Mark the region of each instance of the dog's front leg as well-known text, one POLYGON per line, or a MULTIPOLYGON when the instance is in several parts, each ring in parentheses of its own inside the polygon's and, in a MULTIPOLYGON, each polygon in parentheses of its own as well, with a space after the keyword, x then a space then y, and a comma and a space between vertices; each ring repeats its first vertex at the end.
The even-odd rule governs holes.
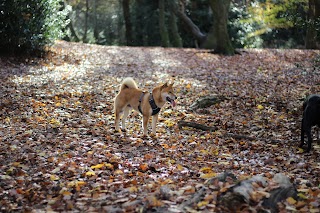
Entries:
POLYGON ((152 117, 152 134, 155 135, 156 135, 156 126, 158 119, 158 114, 157 114, 153 116, 152 117))
POLYGON ((311 127, 307 129, 306 132, 308 140, 307 144, 307 148, 306 152, 309 152, 311 149, 312 140, 311 131, 311 127))
POLYGON ((301 149, 303 147, 304 143, 304 133, 305 135, 304 126, 304 119, 303 117, 301 124, 301 142, 299 146, 301 149))
POLYGON ((143 115, 143 123, 142 121, 143 125, 143 135, 146 136, 147 136, 147 130, 148 132, 147 127, 149 119, 149 116, 143 115))

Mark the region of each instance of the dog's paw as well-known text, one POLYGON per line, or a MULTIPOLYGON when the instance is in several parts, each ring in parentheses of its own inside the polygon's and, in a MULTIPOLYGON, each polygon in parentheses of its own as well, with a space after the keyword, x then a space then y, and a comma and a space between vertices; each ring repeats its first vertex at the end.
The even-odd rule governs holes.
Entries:
POLYGON ((120 129, 115 129, 114 132, 117 133, 122 133, 122 130, 120 129))
POLYGON ((151 138, 156 139, 157 138, 157 134, 155 133, 151 133, 150 136, 151 138))

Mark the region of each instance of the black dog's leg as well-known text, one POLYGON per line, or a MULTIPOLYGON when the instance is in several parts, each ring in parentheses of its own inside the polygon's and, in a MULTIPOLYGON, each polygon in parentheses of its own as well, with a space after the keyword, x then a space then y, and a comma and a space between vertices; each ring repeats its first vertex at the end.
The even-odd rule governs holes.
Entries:
POLYGON ((305 134, 304 129, 304 119, 303 117, 301 124, 301 142, 299 146, 301 149, 303 147, 304 143, 304 132, 305 134))
POLYGON ((307 144, 307 148, 306 152, 309 152, 311 149, 312 140, 311 131, 311 127, 308 127, 306 130, 306 132, 308 140, 307 144))

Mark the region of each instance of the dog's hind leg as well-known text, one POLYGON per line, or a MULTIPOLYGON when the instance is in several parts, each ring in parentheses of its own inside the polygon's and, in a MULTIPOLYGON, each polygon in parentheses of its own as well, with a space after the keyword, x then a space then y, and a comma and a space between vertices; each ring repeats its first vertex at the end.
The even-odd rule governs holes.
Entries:
POLYGON ((120 117, 120 110, 115 109, 115 130, 118 131, 119 131, 119 127, 120 117))
POLYGON ((128 116, 130 112, 130 109, 132 109, 128 106, 127 106, 123 109, 122 124, 122 128, 125 132, 126 130, 125 123, 126 119, 128 116))

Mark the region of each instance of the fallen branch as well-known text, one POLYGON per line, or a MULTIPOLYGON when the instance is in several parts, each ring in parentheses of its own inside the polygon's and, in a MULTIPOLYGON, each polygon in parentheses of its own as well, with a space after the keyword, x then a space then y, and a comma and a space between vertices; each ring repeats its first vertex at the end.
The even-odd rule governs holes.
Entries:
POLYGON ((218 129, 217 127, 211 127, 197 123, 193 122, 188 122, 181 120, 178 122, 178 126, 180 130, 183 127, 191 127, 197 129, 199 129, 205 131, 214 131, 218 129))

